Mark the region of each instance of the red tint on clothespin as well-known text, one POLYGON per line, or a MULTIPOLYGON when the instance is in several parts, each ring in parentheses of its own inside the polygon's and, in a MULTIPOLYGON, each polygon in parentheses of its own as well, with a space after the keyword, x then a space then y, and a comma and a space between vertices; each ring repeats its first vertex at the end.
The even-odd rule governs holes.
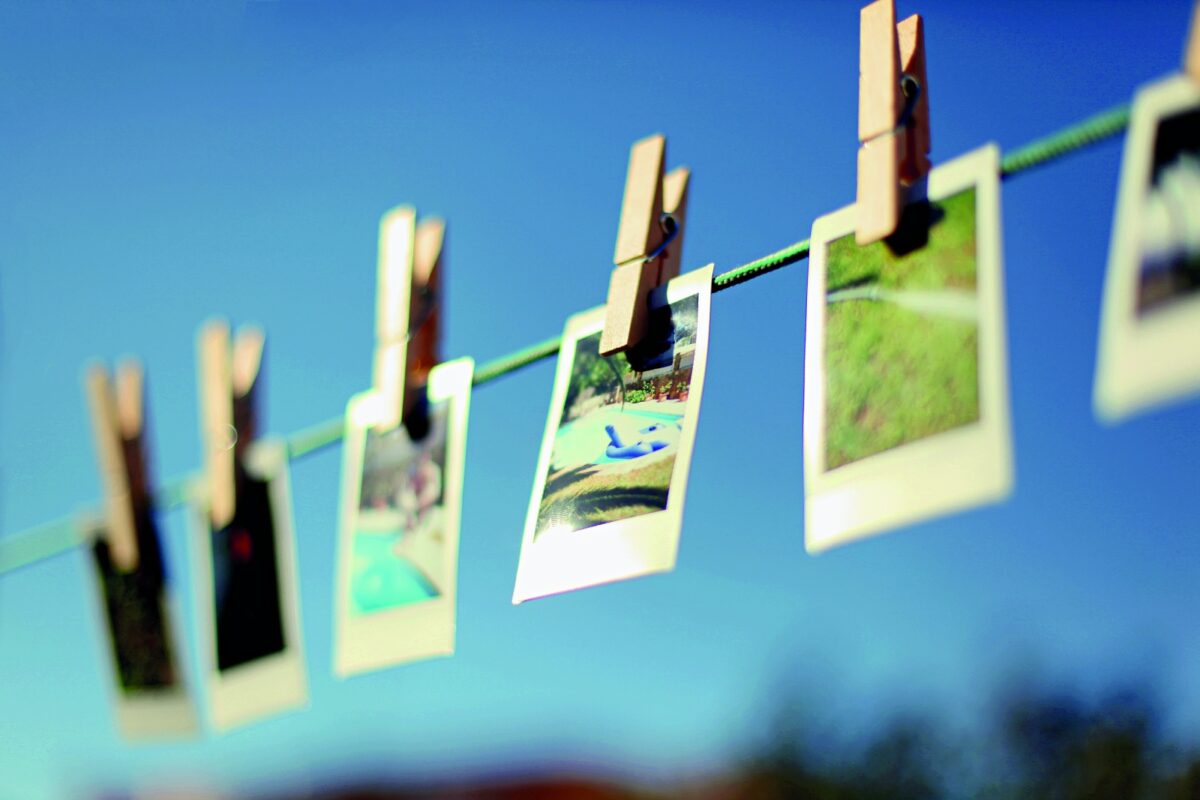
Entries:
POLYGON ((115 391, 107 369, 99 364, 92 365, 85 373, 85 385, 97 454, 105 490, 106 527, 110 558, 114 567, 121 572, 130 572, 138 568, 139 560, 137 528, 138 510, 150 501, 146 473, 148 466, 144 450, 144 380, 142 368, 136 361, 126 360, 117 366, 115 391))
POLYGON ((379 430, 395 428, 417 408, 430 371, 440 362, 440 321, 442 256, 445 225, 440 219, 429 218, 416 225, 416 212, 411 206, 401 206, 390 211, 381 219, 377 295, 376 346, 374 361, 374 388, 380 394, 384 415, 379 430))
POLYGON ((914 14, 897 24, 901 74, 915 79, 918 93, 917 99, 908 123, 900 133, 903 143, 901 156, 900 179, 903 184, 910 185, 927 175, 931 167, 928 155, 931 150, 931 131, 929 109, 929 85, 927 81, 923 21, 921 16, 914 14))
POLYGON ((930 128, 922 17, 914 15, 896 25, 894 0, 877 0, 860 11, 859 133, 856 243, 866 245, 885 238, 896 230, 903 209, 904 187, 919 180, 929 171, 930 128), (918 96, 906 125, 900 126, 907 99, 901 87, 904 75, 914 79, 918 96))
POLYGON ((445 228, 445 222, 436 218, 426 218, 417 225, 408 321, 408 343, 406 352, 404 418, 407 419, 417 406, 421 396, 426 390, 429 373, 441 360, 441 327, 440 312, 444 298, 442 280, 445 228))
POLYGON ((236 508, 236 464, 243 459, 249 446, 256 437, 258 425, 256 401, 265 337, 260 328, 246 327, 239 330, 231 346, 229 324, 223 320, 212 320, 203 326, 198 336, 201 430, 210 495, 210 515, 213 526, 218 529, 232 522, 236 508))
POLYGON ((1191 21, 1189 37, 1185 49, 1184 70, 1196 83, 1200 84, 1200 2, 1197 2, 1194 7, 1191 21))
POLYGON ((606 356, 622 351, 639 341, 645 333, 649 292, 679 274, 680 268, 690 171, 682 166, 664 176, 665 137, 660 134, 637 141, 631 149, 614 260, 616 268, 612 271, 599 353, 606 356), (664 211, 673 221, 675 233, 664 249, 663 244, 671 234, 664 222, 664 211))

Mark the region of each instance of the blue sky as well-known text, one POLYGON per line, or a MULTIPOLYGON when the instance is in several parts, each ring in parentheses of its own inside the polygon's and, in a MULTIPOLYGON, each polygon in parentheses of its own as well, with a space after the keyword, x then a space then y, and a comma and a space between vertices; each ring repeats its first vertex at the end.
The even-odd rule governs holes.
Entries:
MULTIPOLYGON (((399 202, 448 219, 444 351, 484 361, 559 332, 568 314, 604 302, 630 143, 654 131, 668 134, 668 163, 694 169, 683 268, 715 262, 719 272, 806 237, 813 218, 853 201, 856 141, 858 3, 762 3, 738 10, 716 3, 428 3, 0 3, 0 130, 0 529, 5 535, 95 502, 100 490, 79 376, 87 358, 139 354, 147 368, 155 474, 181 476, 200 464, 193 336, 211 314, 264 324, 268 335, 263 408, 267 430, 283 434, 341 414, 347 399, 370 384, 378 218, 399 202)), ((1194 494, 1200 407, 1187 401, 1108 429, 1093 420, 1091 394, 1101 293, 1121 147, 1115 140, 1004 183, 1002 197, 1017 490, 1008 502, 911 527, 815 558, 804 555, 800 423, 806 265, 800 264, 714 297, 709 369, 676 572, 512 607, 508 602, 554 369, 549 360, 478 390, 472 401, 461 547, 458 655, 342 682, 330 675, 332 578, 340 449, 333 448, 293 465, 293 480, 311 709, 181 745, 128 746, 116 736, 79 551, 0 578, 0 797, 70 796, 94 786, 301 787, 359 775, 426 773, 551 757, 659 778, 724 764, 757 742, 782 691, 792 692, 839 737, 852 738, 893 711, 920 704, 965 724, 986 708, 1000 679, 1025 668, 1091 692, 1133 677, 1151 680, 1168 703, 1171 731, 1200 740, 1200 598, 1194 494)), ((1178 68, 1191 4, 1177 2, 900 3, 899 14, 925 14, 935 164, 994 140, 1006 151, 1129 98, 1136 86, 1178 68)), ((165 515, 165 544, 188 622, 193 619, 185 518, 165 515)), ((189 666, 197 673, 195 638, 188 627, 189 666)))

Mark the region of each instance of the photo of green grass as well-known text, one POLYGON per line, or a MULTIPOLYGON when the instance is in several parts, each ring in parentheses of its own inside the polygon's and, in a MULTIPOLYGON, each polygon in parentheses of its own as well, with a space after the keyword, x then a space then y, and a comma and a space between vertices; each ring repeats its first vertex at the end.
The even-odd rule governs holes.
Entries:
POLYGON ((978 302, 976 292, 976 192, 970 189, 941 200, 912 204, 906 209, 899 233, 890 240, 859 248, 852 233, 829 243, 826 264, 825 399, 825 470, 831 470, 881 452, 979 420, 978 341, 978 302))
POLYGON ((608 357, 599 356, 599 332, 577 340, 564 403, 556 430, 550 464, 539 505, 535 537, 549 531, 574 531, 667 508, 667 502, 685 416, 688 412, 696 334, 698 299, 694 295, 651 311, 647 334, 633 351, 608 357))

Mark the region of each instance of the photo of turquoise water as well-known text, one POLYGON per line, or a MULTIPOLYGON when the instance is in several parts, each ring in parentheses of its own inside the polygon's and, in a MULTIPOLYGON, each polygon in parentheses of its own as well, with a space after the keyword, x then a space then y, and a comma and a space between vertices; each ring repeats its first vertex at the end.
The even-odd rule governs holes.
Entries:
POLYGON ((396 552, 404 534, 357 530, 353 540, 351 592, 351 610, 360 615, 428 600, 440 596, 440 592, 428 577, 396 552))
POLYGON ((448 404, 442 403, 430 408, 430 430, 423 440, 412 442, 404 425, 381 434, 368 430, 365 434, 362 479, 352 541, 349 608, 352 615, 363 615, 441 597, 445 568, 445 514, 444 499, 448 404))

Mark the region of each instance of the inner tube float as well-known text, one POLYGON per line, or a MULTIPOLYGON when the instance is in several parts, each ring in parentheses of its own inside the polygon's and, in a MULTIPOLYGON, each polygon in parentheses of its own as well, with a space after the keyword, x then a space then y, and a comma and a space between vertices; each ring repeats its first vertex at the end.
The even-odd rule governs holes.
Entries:
MULTIPOLYGON (((605 425, 605 430, 610 440, 605 452, 606 456, 613 459, 632 459, 647 455, 667 447, 669 443, 665 441, 655 439, 651 440, 644 439, 629 445, 623 444, 613 425, 605 425)), ((650 433, 656 431, 659 427, 655 425, 642 430, 643 433, 650 433)))

